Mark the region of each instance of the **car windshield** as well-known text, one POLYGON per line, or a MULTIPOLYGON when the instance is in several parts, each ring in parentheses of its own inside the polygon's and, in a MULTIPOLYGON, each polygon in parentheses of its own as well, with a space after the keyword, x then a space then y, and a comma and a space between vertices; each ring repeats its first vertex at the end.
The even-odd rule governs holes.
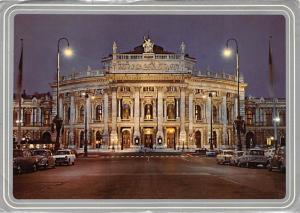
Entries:
POLYGON ((71 152, 67 151, 58 151, 57 150, 56 155, 67 155, 71 152))
POLYGON ((21 150, 14 150, 13 153, 13 157, 23 157, 23 151, 21 150))
POLYGON ((250 153, 250 155, 264 155, 264 151, 262 150, 251 150, 250 153))
POLYGON ((43 150, 34 150, 33 153, 33 155, 36 155, 47 156, 47 151, 43 150))

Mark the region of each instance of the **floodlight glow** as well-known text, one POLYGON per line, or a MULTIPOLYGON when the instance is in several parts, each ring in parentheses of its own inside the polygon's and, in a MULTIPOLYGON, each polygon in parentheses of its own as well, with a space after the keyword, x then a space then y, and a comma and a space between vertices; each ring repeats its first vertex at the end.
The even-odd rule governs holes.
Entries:
POLYGON ((64 49, 64 55, 67 57, 69 57, 73 56, 73 50, 69 47, 68 47, 64 49))
POLYGON ((227 58, 231 57, 232 55, 232 50, 229 48, 225 48, 223 51, 223 56, 227 58))

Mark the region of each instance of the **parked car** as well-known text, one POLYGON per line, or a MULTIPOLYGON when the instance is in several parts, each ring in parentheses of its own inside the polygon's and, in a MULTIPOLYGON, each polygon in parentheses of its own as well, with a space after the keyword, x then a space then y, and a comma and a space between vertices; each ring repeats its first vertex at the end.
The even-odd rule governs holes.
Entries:
POLYGON ((237 166, 239 161, 239 159, 244 153, 244 151, 235 151, 231 159, 230 158, 230 163, 228 164, 235 166, 237 166))
POLYGON ((266 149, 265 152, 265 156, 268 158, 272 158, 274 156, 275 152, 275 148, 268 148, 270 149, 266 149))
POLYGON ((274 156, 270 159, 269 159, 267 167, 268 167, 269 171, 272 171, 273 169, 277 169, 282 172, 284 172, 286 168, 286 162, 285 147, 280 147, 280 148, 276 150, 274 156))
POLYGON ((34 156, 38 157, 38 164, 37 162, 38 168, 41 168, 46 169, 50 167, 54 168, 55 166, 55 158, 53 156, 51 151, 46 149, 36 149, 38 150, 33 150, 32 152, 34 156))
POLYGON ((215 157, 216 155, 216 151, 214 150, 207 150, 206 152, 206 156, 209 157, 215 157))
POLYGON ((24 172, 25 171, 33 171, 33 172, 37 171, 37 167, 38 159, 37 157, 32 155, 31 151, 26 149, 17 149, 13 150, 13 169, 14 173, 20 174, 24 172))
POLYGON ((61 164, 73 165, 75 164, 75 160, 76 158, 75 154, 72 153, 70 149, 65 149, 61 150, 58 150, 53 156, 55 159, 56 165, 63 165, 61 164))
POLYGON ((266 167, 268 160, 268 159, 264 154, 264 150, 256 148, 252 149, 251 149, 243 154, 239 159, 238 164, 238 166, 243 167, 250 167, 254 166, 256 167, 259 165, 263 165, 261 166, 266 167))
POLYGON ((196 149, 195 152, 197 154, 202 155, 206 155, 206 152, 209 151, 205 148, 198 148, 200 149, 196 149))
POLYGON ((217 155, 216 160, 218 164, 227 164, 225 163, 229 164, 232 157, 233 157, 234 151, 232 150, 220 150, 220 153, 217 155))

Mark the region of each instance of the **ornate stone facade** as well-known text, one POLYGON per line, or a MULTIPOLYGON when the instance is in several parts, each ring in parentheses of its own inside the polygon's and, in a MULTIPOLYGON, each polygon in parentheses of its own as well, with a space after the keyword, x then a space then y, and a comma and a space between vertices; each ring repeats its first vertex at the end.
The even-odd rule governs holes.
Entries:
MULTIPOLYGON (((156 45, 148 38, 139 46, 132 51, 123 53, 117 53, 117 45, 114 41, 112 48, 112 54, 102 60, 104 66, 102 70, 91 70, 62 77, 60 85, 60 113, 63 117, 65 130, 63 135, 62 142, 65 146, 74 146, 80 149, 84 144, 84 111, 87 106, 88 139, 90 148, 110 148, 115 149, 138 148, 142 145, 155 148, 172 149, 207 147, 210 135, 210 117, 212 112, 213 120, 213 134, 215 141, 215 148, 224 145, 234 145, 235 141, 232 123, 237 116, 237 86, 236 77, 225 73, 219 74, 208 72, 204 73, 196 72, 195 66, 196 60, 185 53, 186 46, 182 42, 179 53, 166 52, 162 47, 156 45), (210 105, 209 93, 213 93, 212 105, 210 105), (89 94, 89 98, 85 99, 82 95, 83 92, 89 94)), ((246 84, 240 79, 241 114, 244 115, 244 98, 246 84)), ((56 90, 55 83, 52 84, 55 103, 56 101, 56 90)), ((57 109, 53 108, 53 117, 57 109)))
POLYGON ((19 108, 18 101, 14 95, 13 112, 13 137, 14 145, 16 145, 18 141, 18 123, 20 119, 21 131, 20 136, 23 144, 27 143, 36 145, 43 144, 43 146, 52 147, 52 135, 51 131, 52 117, 52 98, 50 93, 29 95, 24 91, 22 95, 21 104, 21 115, 19 118, 19 108))
MULTIPOLYGON (((183 42, 179 48, 179 53, 166 52, 162 47, 155 45, 148 37, 147 42, 126 53, 118 53, 115 41, 112 46, 112 54, 102 60, 104 69, 98 70, 88 70, 84 72, 74 73, 68 76, 62 76, 60 81, 59 112, 63 119, 64 129, 61 139, 62 147, 84 148, 84 131, 87 127, 89 148, 106 149, 123 149, 134 148, 139 149, 142 145, 158 149, 173 149, 209 147, 211 120, 213 129, 214 147, 235 146, 235 132, 233 128, 233 123, 237 116, 237 80, 235 76, 223 73, 197 72, 195 68, 196 60, 185 53, 186 46, 183 42), (145 45, 152 50, 145 51, 145 45), (87 98, 83 93, 88 94, 87 98)), ((265 145, 273 134, 272 117, 273 101, 267 99, 245 98, 245 89, 247 85, 241 77, 240 84, 241 115, 247 124, 247 130, 243 138, 243 148, 250 144, 265 145)), ((56 85, 55 81, 52 85, 53 100, 50 96, 28 96, 22 100, 23 115, 22 134, 24 138, 29 131, 33 134, 28 138, 40 140, 45 132, 52 133, 52 141, 55 141, 55 131, 51 132, 50 124, 56 113, 56 85), (24 117, 25 110, 28 118, 24 117), (31 120, 27 125, 29 116, 31 120), (47 111, 47 115, 41 116, 47 111)), ((278 140, 285 140, 285 99, 278 99, 276 106, 280 120, 278 128, 278 140)), ((17 115, 17 100, 14 104, 14 120, 17 115)), ((14 137, 16 137, 17 126, 14 121, 14 137)))

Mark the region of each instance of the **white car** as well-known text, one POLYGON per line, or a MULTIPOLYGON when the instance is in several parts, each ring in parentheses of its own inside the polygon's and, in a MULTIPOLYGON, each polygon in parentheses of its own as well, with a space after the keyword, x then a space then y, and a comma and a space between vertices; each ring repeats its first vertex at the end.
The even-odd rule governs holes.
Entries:
POLYGON ((252 149, 251 149, 243 154, 240 158, 239 156, 238 166, 241 167, 249 167, 253 166, 257 167, 259 165, 263 165, 261 166, 266 167, 268 162, 268 158, 265 156, 264 151, 264 150, 256 148, 252 149))
POLYGON ((231 159, 232 159, 234 152, 233 150, 222 150, 221 149, 220 154, 218 154, 216 159, 218 164, 224 164, 228 163, 229 164, 231 159))
POLYGON ((74 165, 75 163, 75 161, 76 157, 70 149, 62 149, 64 150, 60 150, 56 151, 56 152, 53 157, 55 158, 55 161, 56 165, 63 165, 61 164, 74 165))

